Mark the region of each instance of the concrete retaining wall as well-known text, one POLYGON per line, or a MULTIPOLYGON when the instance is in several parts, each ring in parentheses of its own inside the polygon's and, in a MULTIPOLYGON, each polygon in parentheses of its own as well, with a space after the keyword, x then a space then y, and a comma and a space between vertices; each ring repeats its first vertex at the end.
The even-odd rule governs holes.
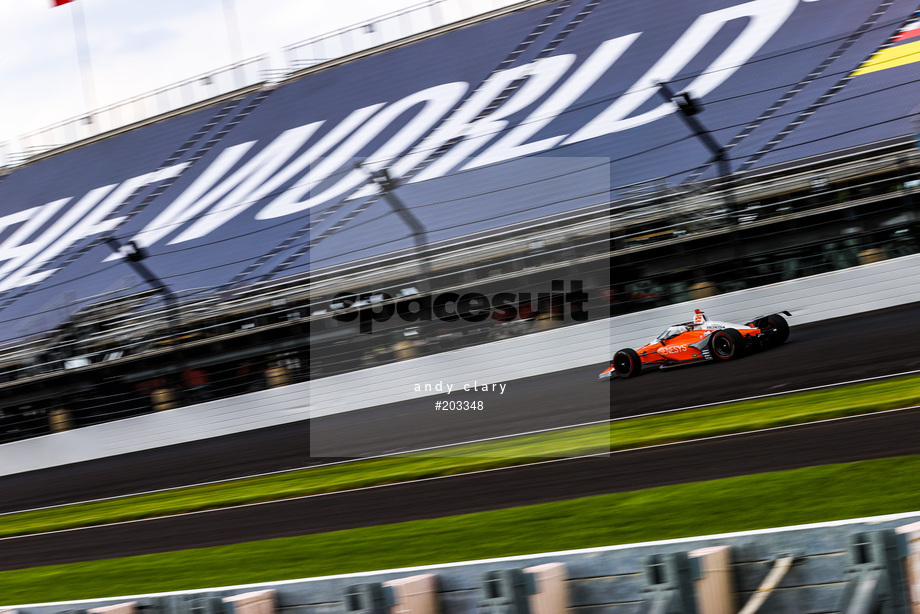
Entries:
POLYGON ((834 272, 582 324, 372 368, 293 385, 21 441, 0 445, 0 476, 198 440, 416 398, 425 394, 412 392, 413 383, 424 382, 465 383, 475 381, 502 382, 589 365, 606 363, 615 349, 640 346, 673 322, 691 320, 693 308, 703 308, 712 319, 743 323, 758 315, 784 310, 792 312, 792 326, 920 301, 920 254, 834 272))
MULTIPOLYGON (((425 573, 438 574, 440 583, 439 599, 442 614, 467 614, 474 611, 480 595, 481 574, 494 569, 521 568, 549 562, 564 562, 567 567, 568 612, 583 614, 635 614, 640 611, 645 583, 642 571, 642 559, 649 555, 688 551, 707 546, 726 545, 731 546, 731 576, 736 589, 736 602, 740 608, 750 597, 767 575, 777 555, 798 550, 804 557, 788 573, 760 610, 761 614, 816 614, 836 611, 845 585, 845 570, 850 561, 846 549, 849 536, 856 532, 904 526, 920 519, 920 512, 906 514, 766 530, 543 554, 281 582, 174 593, 188 600, 228 596, 258 590, 275 589, 279 611, 284 614, 343 614, 342 590, 345 586, 367 582, 380 582, 425 573)), ((24 614, 50 614, 66 610, 81 610, 130 601, 157 607, 161 594, 50 604, 7 606, 24 614)), ((153 614, 164 614, 169 610, 156 608, 147 611, 153 614)))

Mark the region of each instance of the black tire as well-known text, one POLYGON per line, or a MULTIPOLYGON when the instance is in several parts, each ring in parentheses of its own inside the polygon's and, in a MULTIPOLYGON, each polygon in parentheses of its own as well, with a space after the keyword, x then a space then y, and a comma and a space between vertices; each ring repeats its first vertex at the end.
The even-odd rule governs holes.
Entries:
POLYGON ((768 329, 772 331, 768 334, 768 347, 775 347, 781 345, 786 342, 789 336, 789 326, 785 318, 781 315, 777 314, 773 314, 765 318, 768 329))
POLYGON ((637 376, 641 374, 642 367, 641 360, 637 352, 632 349, 626 348, 615 353, 612 360, 612 364, 616 373, 621 377, 626 378, 637 376))
POLYGON ((744 352, 745 342, 743 337, 740 332, 735 329, 729 328, 714 332, 710 337, 710 341, 709 346, 714 360, 719 361, 726 361, 741 357, 744 352))

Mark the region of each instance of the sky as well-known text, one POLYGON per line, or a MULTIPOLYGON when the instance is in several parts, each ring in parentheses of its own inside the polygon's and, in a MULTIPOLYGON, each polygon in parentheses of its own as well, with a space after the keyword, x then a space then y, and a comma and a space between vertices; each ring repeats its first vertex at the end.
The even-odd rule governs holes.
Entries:
MULTIPOLYGON (((75 32, 74 11, 81 9, 91 68, 96 109, 230 64, 237 60, 268 54, 272 69, 284 69, 283 46, 411 7, 424 5, 428 0, 77 0, 56 8, 52 0, 0 0, 0 81, 3 85, 0 105, 0 147, 26 133, 84 114, 87 106, 75 32), (234 39, 243 58, 237 58, 232 50, 234 39), (236 17, 229 28, 226 14, 236 17)), ((447 17, 489 10, 498 6, 513 3, 507 0, 438 0, 438 10, 447 17)))

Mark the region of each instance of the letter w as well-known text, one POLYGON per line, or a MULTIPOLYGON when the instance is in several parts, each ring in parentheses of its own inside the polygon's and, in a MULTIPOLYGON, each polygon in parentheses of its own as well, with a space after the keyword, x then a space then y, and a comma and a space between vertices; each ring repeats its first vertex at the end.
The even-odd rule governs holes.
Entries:
MULTIPOLYGON (((200 215, 220 199, 217 211, 206 214, 221 218, 212 228, 217 226, 244 211, 254 203, 253 192, 300 148, 323 122, 316 122, 285 131, 260 152, 215 187, 215 183, 222 177, 249 151, 256 141, 247 142, 225 149, 184 192, 132 239, 138 246, 152 245, 190 220, 200 215)), ((181 236, 171 242, 175 243, 192 238, 181 236)), ((107 260, 120 257, 113 254, 107 260)))

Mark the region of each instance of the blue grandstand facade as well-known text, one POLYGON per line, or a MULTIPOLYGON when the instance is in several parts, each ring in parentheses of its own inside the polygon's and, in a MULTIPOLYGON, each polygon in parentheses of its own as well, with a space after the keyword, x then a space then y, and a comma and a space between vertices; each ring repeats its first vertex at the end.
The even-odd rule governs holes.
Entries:
POLYGON ((181 296, 200 296, 411 247, 407 231, 368 181, 369 172, 385 167, 401 184, 400 195, 427 227, 431 241, 450 241, 473 233, 614 201, 626 192, 618 188, 656 179, 669 187, 716 176, 708 151, 681 126, 673 104, 660 99, 657 82, 688 92, 705 104, 704 120, 718 141, 729 146, 732 171, 748 171, 910 134, 909 118, 917 100, 916 65, 903 58, 868 71, 859 69, 882 49, 913 42, 899 36, 918 7, 905 0, 835 3, 788 0, 712 1, 669 5, 667 21, 643 5, 581 0, 564 0, 499 17, 367 57, 315 69, 272 88, 39 159, 4 175, 0 186, 0 308, 5 341, 47 331, 60 323, 60 305, 133 288, 132 274, 102 240, 110 234, 148 249, 150 266, 181 296))

